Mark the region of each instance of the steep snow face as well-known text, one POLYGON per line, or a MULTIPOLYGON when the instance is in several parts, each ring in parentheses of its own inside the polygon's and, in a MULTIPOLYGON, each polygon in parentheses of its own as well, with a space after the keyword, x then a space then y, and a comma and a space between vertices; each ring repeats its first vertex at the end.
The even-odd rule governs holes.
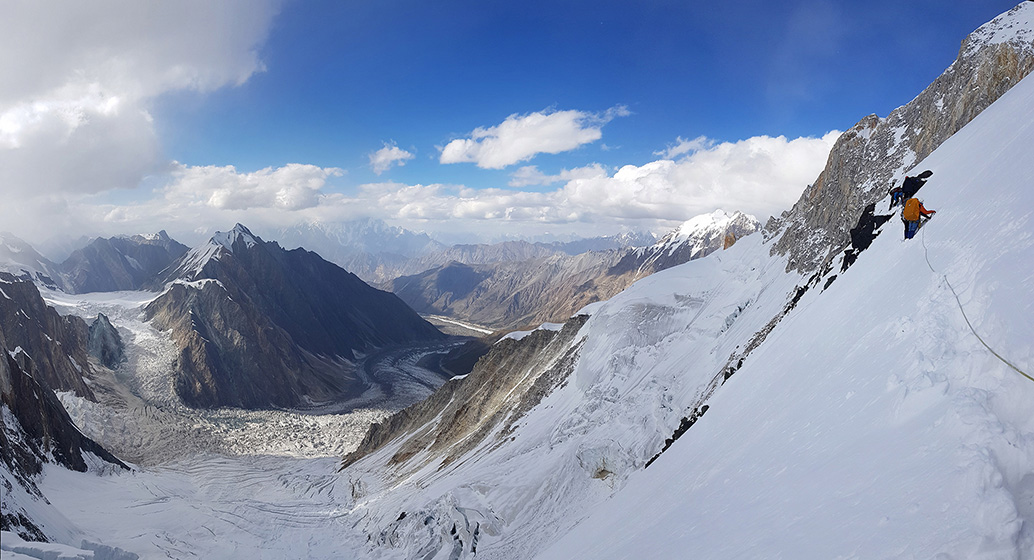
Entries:
POLYGON ((903 242, 899 223, 891 220, 847 272, 815 278, 806 292, 795 290, 804 277, 784 271, 785 257, 769 255, 770 242, 751 235, 729 250, 655 274, 594 309, 571 346, 582 345, 564 383, 513 424, 512 431, 496 431, 467 453, 444 464, 445 455, 416 454, 397 461, 411 434, 345 469, 356 499, 353 511, 372 540, 368 553, 391 557, 416 557, 545 558, 681 557, 688 549, 701 558, 780 557, 954 557, 1029 558, 1034 546, 1034 429, 1034 384, 985 348, 969 325, 997 352, 1027 374, 1034 368, 1034 275, 1034 194, 1027 186, 1034 164, 1027 154, 1034 141, 1034 81, 1027 79, 921 163, 936 173, 923 192, 927 205, 940 211, 915 240, 903 242), (644 468, 684 419, 697 417, 705 401, 709 409, 648 468, 644 468))
POLYGON ((1034 3, 1025 0, 1011 10, 997 17, 980 27, 967 38, 961 50, 967 55, 971 55, 982 46, 1007 43, 1030 44, 1034 41, 1034 3))
MULTIPOLYGON (((1034 143, 1034 82, 1028 77, 921 163, 937 173, 924 192, 925 201, 939 213, 912 241, 903 242, 899 225, 893 220, 851 269, 821 293, 810 292, 710 401, 710 410, 648 470, 634 474, 626 487, 540 557, 545 558, 675 557, 687 549, 700 558, 784 557, 1031 558, 1034 545, 1034 383, 1012 367, 1034 374, 1034 275, 1034 194, 1028 186, 1034 165, 1028 151, 1034 143), (1009 365, 990 352, 981 340, 1013 365, 1009 365)), ((694 376, 695 364, 672 374, 694 376)))
POLYGON ((694 253, 701 250, 716 236, 724 236, 727 231, 735 225, 739 225, 741 231, 751 232, 760 229, 760 222, 753 216, 737 212, 729 213, 719 208, 711 213, 697 216, 687 221, 659 241, 656 245, 669 254, 673 253, 680 245, 692 244, 694 253))
POLYGON ((821 269, 850 242, 849 229, 868 205, 884 198, 892 185, 923 170, 917 164, 1034 69, 1034 24, 1030 21, 1031 1, 1023 3, 967 37, 957 58, 934 82, 907 104, 894 110, 884 120, 871 114, 840 136, 831 151, 826 167, 790 211, 766 224, 766 235, 779 237, 772 250, 788 256, 790 268, 809 273, 821 269))

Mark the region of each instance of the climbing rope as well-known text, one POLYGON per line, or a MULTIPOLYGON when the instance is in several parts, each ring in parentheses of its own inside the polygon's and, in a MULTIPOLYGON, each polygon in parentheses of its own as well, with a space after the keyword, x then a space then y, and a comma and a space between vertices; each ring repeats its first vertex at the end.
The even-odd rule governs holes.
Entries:
POLYGON ((925 242, 925 229, 922 233, 921 239, 924 250, 924 257, 931 272, 942 277, 944 281, 955 298, 959 308, 970 330, 980 342, 991 354, 1021 375, 1034 383, 1034 377, 1019 368, 1004 358, 989 345, 986 342, 976 331, 970 321, 964 309, 960 299, 957 293, 952 286, 946 275, 938 272, 934 269, 929 259, 928 249, 925 242))

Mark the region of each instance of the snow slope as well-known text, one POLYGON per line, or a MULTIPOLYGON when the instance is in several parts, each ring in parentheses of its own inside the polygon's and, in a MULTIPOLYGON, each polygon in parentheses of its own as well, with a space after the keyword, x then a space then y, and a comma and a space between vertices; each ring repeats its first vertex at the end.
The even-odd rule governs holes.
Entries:
POLYGON ((856 264, 820 294, 811 291, 712 400, 709 412, 647 470, 635 474, 621 491, 539 557, 544 558, 769 558, 1034 558, 1034 383, 989 352, 969 328, 1012 364, 1029 374, 1034 370, 1034 198, 1029 179, 1034 173, 1034 80, 1025 79, 919 165, 936 173, 920 195, 938 214, 912 242, 902 242, 900 222, 892 220, 856 264))

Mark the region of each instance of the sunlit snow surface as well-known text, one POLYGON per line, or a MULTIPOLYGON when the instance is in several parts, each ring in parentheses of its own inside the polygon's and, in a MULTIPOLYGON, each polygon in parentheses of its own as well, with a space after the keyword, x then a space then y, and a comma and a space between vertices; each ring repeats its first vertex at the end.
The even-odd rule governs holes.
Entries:
POLYGON ((913 241, 903 242, 900 223, 893 219, 856 264, 823 294, 810 293, 710 402, 711 410, 648 470, 632 477, 625 488, 542 554, 541 558, 1034 558, 1034 384, 991 355, 972 334, 947 283, 951 283, 978 334, 1008 360, 1030 374, 1034 368, 1034 167, 1034 80, 1028 77, 919 165, 936 172, 921 195, 938 214, 913 241))

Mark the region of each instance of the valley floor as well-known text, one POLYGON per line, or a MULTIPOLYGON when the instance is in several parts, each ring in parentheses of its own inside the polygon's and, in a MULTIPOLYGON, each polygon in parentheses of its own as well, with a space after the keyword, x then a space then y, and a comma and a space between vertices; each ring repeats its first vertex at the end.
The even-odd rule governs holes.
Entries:
MULTIPOLYGON (((48 465, 39 487, 60 515, 67 543, 94 542, 132 552, 142 558, 336 558, 363 541, 339 508, 351 491, 345 478, 339 488, 337 471, 341 456, 355 448, 371 423, 426 397, 446 380, 442 373, 425 369, 420 358, 447 350, 459 341, 380 350, 346 366, 368 386, 364 394, 344 402, 314 403, 305 409, 260 411, 232 409, 201 410, 184 407, 174 395, 168 370, 173 348, 167 337, 143 322, 139 310, 153 294, 138 292, 74 295, 48 291, 46 301, 64 313, 73 313, 89 318, 104 312, 118 328, 127 344, 127 363, 92 384, 101 402, 93 403, 66 392, 58 396, 82 431, 136 467, 128 473, 83 474, 48 465)), ((22 550, 35 555, 51 545, 30 545, 22 550)), ((5 543, 4 558, 15 557, 12 548, 5 543)), ((4 540, 18 540, 7 532, 4 540)))

